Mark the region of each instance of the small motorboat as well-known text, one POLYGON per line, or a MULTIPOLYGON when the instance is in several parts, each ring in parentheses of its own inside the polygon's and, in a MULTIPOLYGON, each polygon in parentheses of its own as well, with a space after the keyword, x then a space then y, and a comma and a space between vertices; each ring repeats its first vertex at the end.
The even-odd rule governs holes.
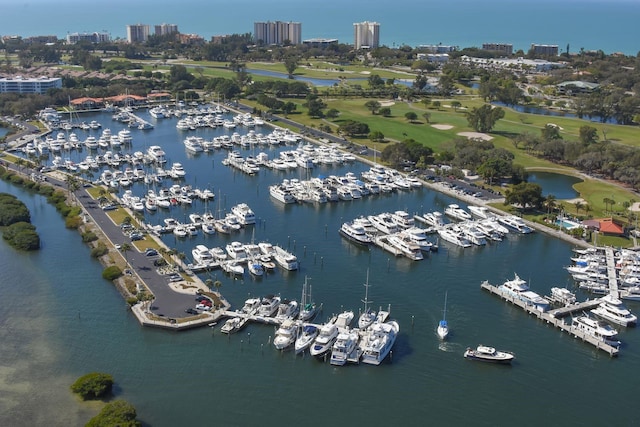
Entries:
POLYGON ((464 353, 464 357, 468 359, 480 361, 496 363, 503 364, 510 364, 515 357, 513 353, 505 351, 499 351, 492 347, 482 345, 478 345, 476 349, 469 348, 468 347, 464 353))

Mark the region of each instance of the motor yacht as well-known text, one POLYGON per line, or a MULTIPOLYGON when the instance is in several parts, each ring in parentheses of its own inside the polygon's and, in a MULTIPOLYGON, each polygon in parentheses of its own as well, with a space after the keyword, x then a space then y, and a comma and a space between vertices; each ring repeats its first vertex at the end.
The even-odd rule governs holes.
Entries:
POLYGON ((340 234, 355 243, 365 245, 369 245, 372 241, 371 237, 367 233, 364 227, 354 222, 346 222, 341 225, 339 230, 340 234))
POLYGON ((332 347, 330 362, 332 365, 341 366, 345 364, 349 358, 353 357, 352 355, 357 349, 359 338, 358 330, 345 330, 339 333, 332 347))
POLYGON ((359 344, 362 350, 361 362, 368 364, 379 365, 386 358, 394 344, 399 331, 399 324, 394 320, 383 323, 375 323, 368 329, 363 338, 363 343, 359 344))
POLYGON ((277 350, 284 350, 291 347, 295 343, 298 336, 299 326, 295 321, 290 319, 286 319, 276 331, 273 343, 277 350))
POLYGON ((484 206, 480 206, 470 205, 467 208, 471 215, 472 215, 477 218, 481 219, 485 219, 495 217, 495 214, 494 214, 490 211, 488 207, 484 206))
POLYGON ((236 217, 240 224, 245 225, 255 224, 256 220, 254 212, 251 209, 246 203, 241 203, 231 208, 231 213, 236 217))
POLYGON ((425 230, 421 228, 417 227, 410 227, 400 233, 401 236, 409 240, 413 243, 417 245, 421 250, 426 252, 433 251, 434 247, 433 243, 428 240, 425 230))
POLYGON ((549 309, 549 302, 538 294, 530 290, 527 282, 514 273, 514 278, 510 280, 506 280, 502 285, 498 286, 499 291, 512 297, 522 301, 528 305, 534 306, 541 311, 545 311, 549 309))
POLYGON ((380 232, 384 234, 392 234, 397 233, 401 231, 399 226, 393 221, 391 215, 387 213, 381 213, 383 214, 367 216, 368 218, 374 228, 380 232))
POLYGON ((456 204, 450 204, 445 208, 444 213, 451 218, 460 221, 466 221, 471 219, 471 215, 466 211, 456 204))
POLYGON ((526 225, 523 220, 519 217, 514 215, 509 215, 505 216, 499 216, 497 221, 521 234, 527 234, 532 233, 533 229, 526 225))
POLYGON ((227 244, 225 248, 228 254, 231 259, 239 260, 243 260, 247 258, 247 255, 243 244, 237 241, 230 242, 232 243, 227 244))
POLYGON ((447 227, 442 227, 437 230, 439 236, 444 240, 450 243, 452 243, 458 246, 465 248, 471 247, 472 245, 461 233, 456 231, 451 228, 447 227))
POLYGON ((388 236, 387 242, 391 245, 401 251, 403 255, 410 259, 415 261, 424 259, 422 251, 420 247, 409 239, 405 238, 398 234, 388 236))
POLYGON ((281 297, 272 295, 268 295, 262 298, 260 307, 258 311, 258 315, 266 317, 272 317, 276 313, 281 302, 281 297))
POLYGON ((290 271, 298 269, 298 261, 296 256, 283 249, 279 246, 274 246, 275 250, 273 256, 275 262, 283 268, 290 271))
POLYGON ((210 251, 206 246, 202 245, 197 245, 192 251, 192 255, 193 259, 196 264, 207 265, 213 262, 214 259, 210 251))
POLYGON ((576 302, 576 295, 569 290, 565 288, 555 287, 551 287, 551 299, 555 302, 565 306, 577 303, 576 302))
POLYGON ((296 340, 294 345, 295 353, 298 354, 309 348, 319 334, 319 328, 313 325, 304 325, 301 332, 296 340))
POLYGON ((480 345, 475 349, 469 348, 468 347, 464 353, 464 357, 471 360, 503 364, 510 364, 515 357, 513 353, 505 351, 501 351, 497 350, 493 347, 480 345))
POLYGON ((185 177, 186 173, 181 163, 174 163, 169 171, 169 176, 174 179, 180 179, 185 177))
POLYGON ((290 300, 284 299, 280 304, 276 313, 275 318, 278 320, 283 321, 289 319, 295 319, 299 312, 300 307, 296 300, 290 300))
POLYGON ((318 335, 310 347, 310 355, 319 357, 322 356, 331 350, 332 346, 336 339, 339 333, 338 328, 335 323, 329 322, 321 327, 318 335))
POLYGON ((284 204, 296 203, 296 199, 289 189, 282 185, 273 185, 269 187, 270 196, 284 204))
POLYGON ((618 332, 608 324, 600 320, 594 319, 584 315, 573 317, 571 325, 572 330, 580 332, 591 336, 602 342, 614 347, 618 347, 621 343, 617 338, 618 332))
POLYGON ((605 320, 622 326, 635 326, 637 321, 637 316, 633 314, 629 311, 621 300, 609 294, 602 298, 601 302, 597 308, 590 311, 592 313, 605 320))

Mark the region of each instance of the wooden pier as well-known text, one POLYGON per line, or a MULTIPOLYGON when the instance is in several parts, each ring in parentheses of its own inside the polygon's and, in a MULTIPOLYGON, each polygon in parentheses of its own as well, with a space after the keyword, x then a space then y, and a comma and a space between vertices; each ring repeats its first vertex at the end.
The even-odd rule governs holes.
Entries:
MULTIPOLYGON (((481 284, 481 288, 521 308, 526 312, 533 315, 542 320, 582 340, 607 353, 611 356, 617 356, 619 352, 618 348, 607 344, 597 339, 591 335, 585 333, 564 322, 562 318, 557 317, 560 310, 569 309, 573 307, 572 311, 561 312, 566 315, 573 311, 584 310, 584 307, 577 308, 573 306, 579 306, 584 303, 577 304, 561 309, 555 310, 548 312, 544 312, 532 305, 528 305, 523 301, 515 298, 509 294, 504 293, 497 287, 490 284, 486 281, 481 284), (551 314, 557 312, 553 315, 551 314)), ((588 303, 593 303, 597 300, 593 300, 588 303)))

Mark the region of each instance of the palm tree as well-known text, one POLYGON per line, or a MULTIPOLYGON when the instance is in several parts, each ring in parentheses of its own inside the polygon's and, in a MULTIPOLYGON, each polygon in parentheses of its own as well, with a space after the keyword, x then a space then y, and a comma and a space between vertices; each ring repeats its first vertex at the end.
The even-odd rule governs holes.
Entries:
POLYGON ((589 204, 585 203, 583 207, 584 210, 587 215, 588 215, 591 210, 591 206, 589 204))
POLYGON ((579 214, 580 209, 582 209, 584 208, 584 204, 580 201, 576 201, 574 204, 574 206, 576 210, 576 214, 579 214))
POLYGON ((129 243, 125 243, 121 245, 120 250, 124 255, 126 263, 127 263, 128 266, 128 261, 127 252, 131 250, 131 245, 127 244, 129 243))
POLYGON ((222 286, 222 282, 220 280, 216 280, 213 284, 213 285, 216 289, 216 290, 218 293, 221 286, 222 286))
POLYGON ((65 178, 65 182, 67 186, 67 188, 70 194, 72 194, 73 200, 74 198, 74 203, 77 202, 75 191, 77 191, 80 187, 77 177, 75 175, 67 174, 65 178))
POLYGON ((557 205, 556 200, 557 200, 556 196, 552 194, 548 194, 544 202, 544 203, 547 208, 547 213, 550 215, 552 211, 554 211, 557 207, 557 205))

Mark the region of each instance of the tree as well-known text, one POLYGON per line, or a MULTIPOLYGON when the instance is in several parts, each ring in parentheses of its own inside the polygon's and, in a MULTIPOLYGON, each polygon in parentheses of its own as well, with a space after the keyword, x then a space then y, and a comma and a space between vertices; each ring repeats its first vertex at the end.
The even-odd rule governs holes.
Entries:
POLYGON ((426 123, 430 123, 431 113, 429 112, 424 112, 422 115, 422 116, 425 120, 426 123))
POLYGON ((580 210, 584 208, 584 204, 580 201, 576 201, 574 204, 574 206, 576 210, 576 215, 578 215, 580 210))
POLYGON ((478 108, 474 107, 471 111, 467 112, 467 119, 470 126, 478 132, 484 132, 482 133, 490 132, 493 128, 498 120, 504 117, 504 110, 499 107, 495 107, 489 104, 485 104, 478 108))
POLYGON ((384 80, 377 74, 373 74, 368 77, 368 81, 369 85, 372 89, 376 89, 384 86, 385 84, 384 80))
POLYGON ((505 192, 505 205, 511 204, 514 205, 519 205, 524 211, 531 207, 539 208, 541 206, 544 199, 542 195, 542 188, 539 184, 523 182, 514 186, 505 192))
POLYGON ((547 213, 549 214, 554 211, 557 207, 557 200, 556 196, 552 194, 548 194, 545 199, 544 204, 545 205, 547 209, 547 213))
POLYGON ((107 403, 98 415, 91 419, 86 425, 86 427, 112 427, 116 426, 121 427, 138 427, 142 424, 136 420, 137 414, 136 409, 128 402, 119 399, 112 402, 107 403))
POLYGON ((389 107, 383 107, 379 109, 378 113, 384 117, 390 117, 391 115, 391 108, 389 107))
POLYGON ((101 398, 108 393, 111 392, 114 381, 111 375, 103 373, 93 372, 80 377, 71 386, 71 391, 79 395, 84 400, 101 398))
POLYGON ((326 117, 330 119, 334 119, 338 117, 340 113, 337 109, 333 108, 331 109, 329 109, 326 113, 326 117))
POLYGON ((127 253, 132 249, 130 244, 127 243, 125 243, 121 245, 120 250, 124 255, 126 263, 128 264, 128 262, 127 253))
POLYGON ((375 100, 370 100, 365 103, 364 106, 371 111, 372 114, 376 114, 376 112, 381 106, 380 102, 379 102, 375 100))
POLYGON ((436 100, 431 103, 431 105, 438 110, 439 110, 441 106, 441 102, 436 100))
POLYGON ((282 105, 281 108, 282 112, 286 115, 288 115, 290 114, 297 109, 297 104, 294 103, 290 101, 288 101, 282 105))
POLYGON ((597 142, 598 138, 598 130, 594 127, 587 125, 582 125, 579 130, 579 137, 581 142, 585 145, 589 145, 597 142))
POLYGON ((544 128, 541 129, 542 137, 545 141, 559 140, 562 139, 559 128, 557 125, 551 124, 546 124, 544 128))
POLYGON ((298 63, 297 58, 293 57, 287 57, 284 62, 285 68, 288 74, 288 79, 293 79, 295 70, 298 66, 298 63))
POLYGON ((383 141, 384 139, 384 134, 380 131, 373 131, 369 133, 368 138, 372 141, 376 142, 383 141))
POLYGON ((457 109, 461 107, 462 104, 458 101, 454 101, 456 100, 452 101, 451 101, 450 105, 454 110, 454 112, 457 112, 457 109))
POLYGON ((418 119, 416 118, 418 117, 416 113, 412 111, 408 111, 410 112, 405 113, 405 117, 409 122, 413 122, 418 119))

